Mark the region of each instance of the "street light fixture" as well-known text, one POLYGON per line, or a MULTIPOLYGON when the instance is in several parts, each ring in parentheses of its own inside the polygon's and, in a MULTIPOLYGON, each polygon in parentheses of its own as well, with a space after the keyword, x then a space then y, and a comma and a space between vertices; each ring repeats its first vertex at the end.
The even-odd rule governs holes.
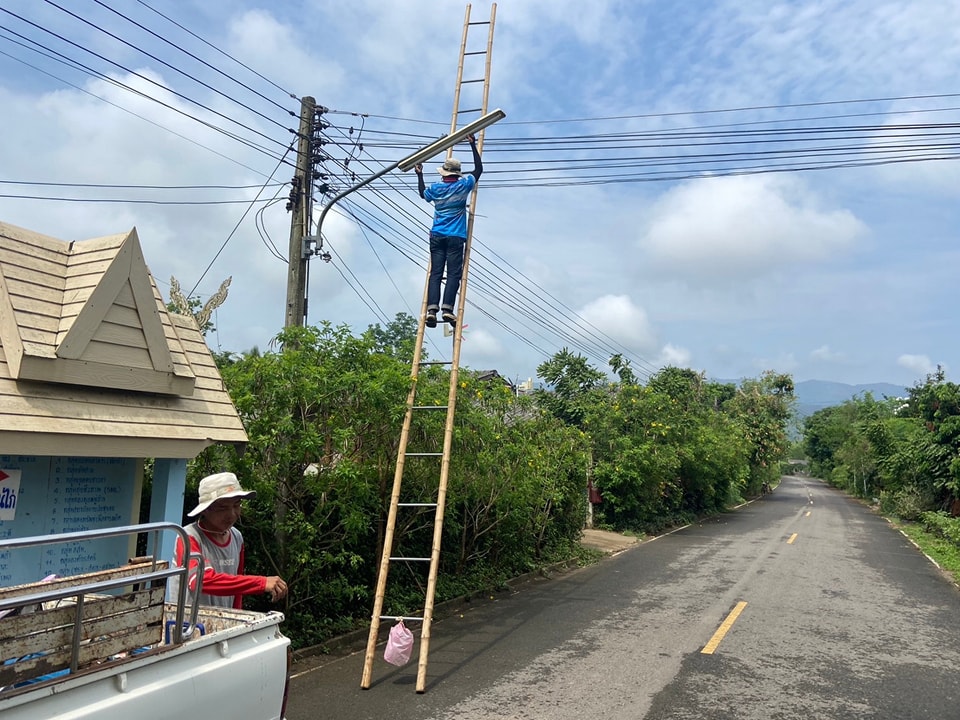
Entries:
MULTIPOLYGON (((335 203, 347 195, 392 171, 398 168, 403 171, 408 171, 417 165, 429 159, 439 153, 452 147, 469 136, 480 131, 504 118, 505 114, 501 109, 497 109, 466 125, 449 135, 444 136, 403 159, 381 170, 375 174, 350 187, 332 198, 325 206, 318 220, 315 238, 309 238, 314 240, 321 238, 321 228, 326 215, 335 203)), ((305 254, 309 254, 305 242, 304 249, 305 254)))
POLYGON ((504 118, 505 114, 501 109, 497 109, 479 118, 448 136, 444 136, 432 143, 397 163, 397 167, 403 172, 407 172, 418 164, 422 163, 439 153, 466 139, 467 137, 480 131, 504 118))

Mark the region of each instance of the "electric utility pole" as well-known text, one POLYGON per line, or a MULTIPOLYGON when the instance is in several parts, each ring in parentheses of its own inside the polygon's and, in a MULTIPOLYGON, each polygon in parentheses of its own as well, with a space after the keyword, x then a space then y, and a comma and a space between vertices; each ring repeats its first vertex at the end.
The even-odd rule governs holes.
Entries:
POLYGON ((285 327, 304 326, 306 314, 306 281, 308 257, 306 239, 309 234, 312 210, 313 150, 312 143, 316 105, 314 97, 302 97, 298 139, 298 149, 295 173, 287 207, 291 212, 291 226, 289 243, 287 295, 285 327))

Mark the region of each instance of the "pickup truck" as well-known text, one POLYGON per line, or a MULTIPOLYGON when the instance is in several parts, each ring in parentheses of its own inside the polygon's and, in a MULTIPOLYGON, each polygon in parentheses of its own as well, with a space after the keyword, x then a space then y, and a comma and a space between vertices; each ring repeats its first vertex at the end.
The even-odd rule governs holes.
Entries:
MULTIPOLYGON (((252 720, 283 720, 289 676, 290 642, 278 629, 284 614, 277 612, 262 613, 201 606, 195 601, 201 590, 187 591, 186 570, 150 556, 133 558, 124 566, 63 578, 53 577, 31 584, 0 588, 0 716, 5 720, 69 719, 126 720, 167 720, 174 717, 219 717, 252 720), (167 581, 177 577, 175 597, 167 598, 167 581)), ((56 543, 90 543, 104 537, 154 532, 152 547, 160 547, 159 532, 179 532, 186 548, 191 545, 182 528, 169 522, 36 537, 0 540, 0 552, 56 543)))

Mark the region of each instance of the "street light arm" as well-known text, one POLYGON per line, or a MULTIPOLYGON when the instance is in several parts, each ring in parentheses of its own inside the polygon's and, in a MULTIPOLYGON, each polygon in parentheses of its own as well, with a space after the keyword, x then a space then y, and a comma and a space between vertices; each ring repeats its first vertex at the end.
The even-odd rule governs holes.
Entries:
POLYGON ((326 215, 333 206, 336 203, 347 195, 392 171, 398 167, 400 163, 394 163, 386 167, 355 185, 350 187, 333 197, 324 207, 318 220, 316 235, 321 238, 321 228, 326 215))

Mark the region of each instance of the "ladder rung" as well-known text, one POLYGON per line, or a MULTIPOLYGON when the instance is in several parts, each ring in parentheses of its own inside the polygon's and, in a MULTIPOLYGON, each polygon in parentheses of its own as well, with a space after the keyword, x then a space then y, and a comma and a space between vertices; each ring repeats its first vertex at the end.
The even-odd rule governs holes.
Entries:
POLYGON ((438 410, 442 409, 444 410, 448 409, 449 405, 421 405, 417 406, 413 406, 413 410, 438 410))
POLYGON ((424 617, 416 616, 400 616, 382 615, 378 617, 381 620, 393 620, 397 621, 401 620, 405 621, 413 621, 422 622, 424 617))
POLYGON ((399 502, 397 507, 437 507, 438 503, 418 502, 399 502))
POLYGON ((485 82, 484 81, 483 77, 479 79, 465 80, 461 80, 461 84, 469 84, 485 82))
POLYGON ((452 364, 452 361, 423 361, 419 363, 421 366, 440 365, 448 365, 452 364))
POLYGON ((430 562, 432 558, 428 557, 390 557, 389 560, 392 561, 420 562, 430 562))
POLYGON ((473 108, 475 109, 470 109, 462 110, 458 111, 458 115, 472 113, 478 112, 481 110, 478 108, 473 108))
POLYGON ((439 457, 444 454, 441 452, 406 452, 405 455, 409 457, 439 457))
POLYGON ((471 26, 476 25, 488 25, 491 23, 488 21, 472 21, 467 24, 471 26))
POLYGON ((464 55, 466 56, 485 55, 487 51, 485 50, 481 50, 483 51, 477 51, 465 52, 464 55))

